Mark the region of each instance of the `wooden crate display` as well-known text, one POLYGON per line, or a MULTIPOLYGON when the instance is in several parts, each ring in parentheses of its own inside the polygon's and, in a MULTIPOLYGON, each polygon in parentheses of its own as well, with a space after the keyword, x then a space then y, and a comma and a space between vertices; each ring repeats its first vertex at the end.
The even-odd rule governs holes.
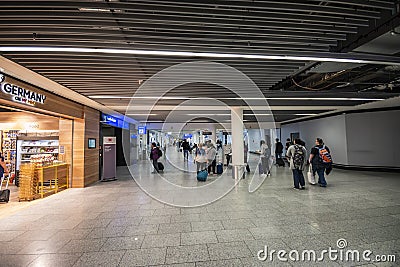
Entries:
POLYGON ((21 164, 20 168, 19 181, 19 199, 20 201, 25 200, 29 201, 34 199, 37 197, 38 183, 38 179, 36 169, 34 164, 28 164, 30 163, 26 164, 21 164))
POLYGON ((56 193, 63 189, 68 188, 68 176, 69 178, 68 172, 69 164, 57 164, 50 166, 41 167, 37 168, 38 185, 38 189, 39 189, 38 193, 42 198, 46 195, 50 193, 56 193))

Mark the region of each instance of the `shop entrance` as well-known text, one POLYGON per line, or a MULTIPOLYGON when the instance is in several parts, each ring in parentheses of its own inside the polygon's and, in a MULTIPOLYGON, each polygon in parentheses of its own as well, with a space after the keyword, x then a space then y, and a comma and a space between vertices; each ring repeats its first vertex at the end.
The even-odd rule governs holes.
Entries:
MULTIPOLYGON (((56 193, 71 186, 71 171, 73 140, 73 120, 31 112, 0 106, 0 147, 1 156, 0 160, 4 161, 8 173, 10 194, 10 202, 27 201, 45 197, 50 194, 56 193)), ((2 187, 6 184, 7 179, 6 177, 2 187)))

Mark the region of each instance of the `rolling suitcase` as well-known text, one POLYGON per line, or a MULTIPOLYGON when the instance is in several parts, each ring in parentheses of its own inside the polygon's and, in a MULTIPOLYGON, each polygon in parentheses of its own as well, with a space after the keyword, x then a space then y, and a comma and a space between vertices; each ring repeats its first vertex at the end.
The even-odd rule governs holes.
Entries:
POLYGON ((8 175, 6 184, 5 189, 2 190, 3 181, 5 180, 5 175, 3 175, 2 179, 1 177, 0 190, 0 202, 4 202, 8 203, 9 201, 10 194, 10 190, 8 188, 9 181, 9 177, 8 175))
POLYGON ((218 164, 217 165, 217 174, 222 174, 223 172, 223 165, 224 164, 220 163, 218 164))
POLYGON ((158 167, 159 171, 163 171, 164 169, 164 165, 160 162, 158 162, 158 167))
POLYGON ((202 170, 198 172, 197 175, 197 180, 200 181, 205 182, 207 179, 208 175, 208 171, 206 170, 202 170))
POLYGON ((285 167, 285 163, 283 159, 281 158, 277 158, 276 160, 276 164, 281 167, 285 167))

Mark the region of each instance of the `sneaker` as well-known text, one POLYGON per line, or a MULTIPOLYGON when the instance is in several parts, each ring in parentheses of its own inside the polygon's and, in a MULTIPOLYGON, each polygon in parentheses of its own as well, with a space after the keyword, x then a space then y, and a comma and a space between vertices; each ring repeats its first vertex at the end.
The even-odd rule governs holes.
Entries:
POLYGON ((153 171, 152 170, 151 174, 155 174, 157 172, 153 171))
POLYGON ((324 185, 320 184, 320 187, 324 187, 325 189, 326 185, 324 185))
POLYGON ((293 187, 293 189, 298 190, 301 188, 293 187))
POLYGON ((301 190, 305 190, 305 187, 303 186, 299 189, 301 190))

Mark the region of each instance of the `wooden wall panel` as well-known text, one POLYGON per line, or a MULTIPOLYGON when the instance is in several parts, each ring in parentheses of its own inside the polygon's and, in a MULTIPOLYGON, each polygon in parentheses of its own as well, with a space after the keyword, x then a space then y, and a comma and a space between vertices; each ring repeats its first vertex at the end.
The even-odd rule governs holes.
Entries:
POLYGON ((85 125, 85 119, 74 119, 73 136, 73 168, 72 187, 76 188, 80 188, 84 187, 84 159, 85 125))
POLYGON ((85 145, 84 143, 85 151, 85 171, 84 186, 91 184, 99 180, 99 134, 100 136, 99 128, 100 112, 88 107, 84 107, 85 119, 85 145), (96 138, 96 149, 89 149, 87 144, 89 138, 96 138))
POLYGON ((99 111, 86 107, 84 109, 85 114, 83 119, 74 119, 73 162, 73 170, 72 187, 81 188, 89 185, 99 180, 99 123, 100 115, 99 111), (88 138, 96 138, 96 149, 88 149, 88 138))
POLYGON ((59 159, 64 162, 68 163, 70 167, 69 174, 69 186, 71 186, 72 178, 72 146, 73 126, 73 122, 72 120, 64 119, 61 118, 59 121, 59 144, 60 146, 64 146, 64 155, 60 154, 59 155, 59 159))

